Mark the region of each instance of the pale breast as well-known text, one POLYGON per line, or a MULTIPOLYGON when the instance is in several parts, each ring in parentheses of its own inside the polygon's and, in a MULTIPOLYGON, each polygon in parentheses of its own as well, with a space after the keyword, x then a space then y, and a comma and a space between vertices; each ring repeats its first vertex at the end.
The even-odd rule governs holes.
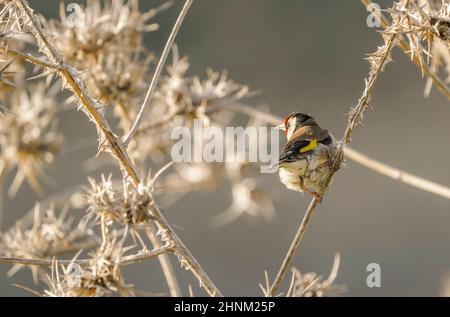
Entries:
POLYGON ((321 192, 321 185, 329 170, 329 166, 330 160, 336 148, 334 141, 332 146, 328 146, 321 144, 317 147, 311 155, 306 155, 303 159, 283 165, 283 167, 280 167, 279 174, 281 182, 289 189, 302 192, 306 190, 306 191, 318 193, 321 192))
POLYGON ((296 191, 303 192, 304 190, 303 185, 303 181, 299 174, 288 170, 283 168, 280 168, 279 173, 280 180, 288 189, 296 191))

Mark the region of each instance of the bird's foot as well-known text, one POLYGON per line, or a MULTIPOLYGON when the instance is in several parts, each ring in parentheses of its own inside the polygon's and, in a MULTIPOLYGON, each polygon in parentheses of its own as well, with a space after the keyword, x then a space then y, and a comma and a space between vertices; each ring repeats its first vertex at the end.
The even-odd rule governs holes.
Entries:
POLYGON ((310 194, 317 200, 318 200, 319 205, 322 201, 323 195, 319 193, 311 191, 306 191, 310 194))

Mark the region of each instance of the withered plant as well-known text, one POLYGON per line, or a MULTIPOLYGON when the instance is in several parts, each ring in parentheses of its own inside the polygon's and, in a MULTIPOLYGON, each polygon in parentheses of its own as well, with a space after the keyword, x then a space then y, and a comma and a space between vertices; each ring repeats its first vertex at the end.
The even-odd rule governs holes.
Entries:
MULTIPOLYGON (((195 191, 216 189, 226 183, 230 185, 233 201, 229 209, 211 220, 214 225, 223 226, 245 215, 271 220, 275 212, 270 194, 256 164, 228 161, 224 163, 172 163, 170 157, 172 127, 194 129, 193 120, 200 119, 204 125, 225 129, 239 115, 248 116, 248 126, 278 125, 282 120, 266 111, 247 105, 244 101, 253 94, 249 88, 230 79, 226 71, 207 70, 204 75, 188 75, 189 59, 181 55, 175 43, 176 36, 193 2, 186 0, 181 7, 177 1, 166 1, 161 6, 146 12, 140 11, 138 0, 88 0, 75 21, 67 16, 62 5, 59 19, 48 20, 36 11, 24 0, 0 0, 0 181, 4 181, 7 174, 14 174, 13 182, 5 186, 13 197, 25 180, 38 195, 45 196, 41 183, 46 168, 52 164, 63 143, 62 131, 57 122, 64 96, 71 95, 65 102, 82 113, 96 127, 99 153, 107 153, 119 169, 121 177, 104 176, 99 179, 89 178, 81 190, 75 189, 64 207, 37 203, 33 211, 0 235, 0 263, 12 265, 9 277, 23 267, 29 267, 36 282, 43 281, 47 288, 39 296, 104 296, 109 295, 134 296, 139 293, 127 282, 121 266, 158 258, 171 296, 184 296, 171 263, 175 257, 181 267, 190 271, 207 294, 214 297, 223 295, 162 213, 157 203, 160 195, 185 195, 195 191), (164 11, 179 8, 180 12, 161 55, 157 56, 143 42, 144 33, 158 30, 155 18, 164 11), (90 251, 84 259, 81 255, 83 250, 90 251)), ((349 147, 354 130, 361 125, 364 113, 371 105, 373 88, 390 61, 392 51, 398 46, 426 77, 425 96, 429 96, 432 86, 450 100, 449 82, 450 78, 450 6, 447 2, 422 0, 395 0, 392 7, 376 13, 384 29, 380 32, 382 42, 376 51, 368 55, 369 71, 361 97, 350 110, 347 125, 332 163, 332 167, 323 184, 323 192, 312 200, 277 275, 272 282, 267 273, 265 286, 261 286, 264 296, 284 295, 291 297, 331 296, 342 294, 344 287, 335 284, 341 257, 337 256, 328 279, 313 273, 304 274, 291 265, 314 212, 326 195, 335 174, 347 158, 384 175, 450 200, 450 188, 430 181, 377 161, 349 147), (279 290, 289 269, 292 273, 290 286, 284 293, 279 290)), ((364 5, 370 5, 370 0, 363 0, 364 5)))

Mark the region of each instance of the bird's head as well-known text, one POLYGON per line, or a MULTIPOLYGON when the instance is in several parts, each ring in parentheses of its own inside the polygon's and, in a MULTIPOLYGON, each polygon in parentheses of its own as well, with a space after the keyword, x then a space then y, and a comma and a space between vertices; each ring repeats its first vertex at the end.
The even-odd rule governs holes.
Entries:
POLYGON ((285 134, 288 140, 289 140, 294 132, 298 129, 304 126, 313 125, 317 124, 316 123, 312 117, 306 114, 299 112, 293 112, 285 118, 283 123, 280 125, 275 128, 277 128, 285 132, 285 134))

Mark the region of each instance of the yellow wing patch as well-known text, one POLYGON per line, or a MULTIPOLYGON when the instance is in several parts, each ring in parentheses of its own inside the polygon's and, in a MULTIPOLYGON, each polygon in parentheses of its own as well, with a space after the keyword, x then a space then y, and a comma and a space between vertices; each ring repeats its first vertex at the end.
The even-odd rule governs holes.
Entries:
POLYGON ((307 146, 306 146, 300 149, 300 153, 304 153, 311 150, 315 149, 317 147, 318 143, 316 139, 315 139, 311 141, 310 142, 307 146))

